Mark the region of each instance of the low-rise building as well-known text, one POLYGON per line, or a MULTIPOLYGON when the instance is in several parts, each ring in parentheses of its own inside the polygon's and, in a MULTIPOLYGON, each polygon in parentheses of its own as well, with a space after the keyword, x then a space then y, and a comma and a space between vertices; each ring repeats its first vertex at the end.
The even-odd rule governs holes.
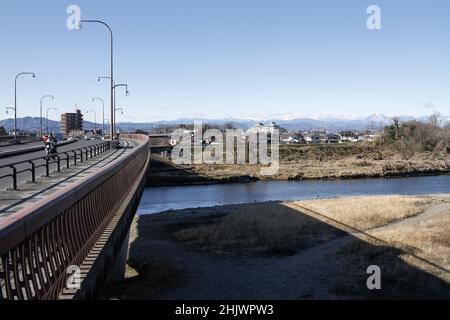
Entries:
POLYGON ((324 135, 323 134, 322 139, 323 143, 330 144, 337 144, 341 143, 341 136, 337 134, 332 133, 328 133, 324 135))
POLYGON ((319 134, 315 133, 313 134, 307 135, 305 138, 306 143, 309 144, 318 144, 322 143, 322 136, 319 134))
POLYGON ((280 141, 281 139, 281 143, 288 144, 300 144, 305 143, 305 137, 300 133, 282 133, 281 136, 280 141))

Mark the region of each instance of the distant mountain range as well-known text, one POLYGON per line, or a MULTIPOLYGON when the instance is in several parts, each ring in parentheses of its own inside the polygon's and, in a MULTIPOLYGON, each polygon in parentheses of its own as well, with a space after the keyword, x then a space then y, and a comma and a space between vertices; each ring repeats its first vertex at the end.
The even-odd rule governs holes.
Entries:
MULTIPOLYGON (((25 117, 23 118, 17 118, 17 126, 19 130, 34 131, 38 132, 40 129, 40 117, 25 117)), ((5 120, 0 120, 0 127, 4 127, 8 131, 12 131, 14 127, 14 119, 9 118, 5 120)), ((58 121, 48 120, 48 126, 50 132, 59 133, 60 131, 60 122, 58 121)), ((89 130, 94 128, 94 123, 89 122, 85 121, 84 124, 85 129, 89 130)), ((43 118, 43 130, 46 131, 47 125, 47 119, 43 118)), ((99 129, 101 128, 101 124, 97 124, 97 128, 99 129)))
MULTIPOLYGON (((133 131, 137 129, 146 130, 163 126, 172 126, 182 124, 193 124, 194 121, 200 121, 212 125, 222 125, 227 123, 237 128, 245 130, 260 122, 267 124, 273 122, 290 131, 302 130, 303 131, 307 130, 320 129, 336 132, 346 130, 380 129, 388 125, 393 123, 393 118, 381 114, 375 114, 368 117, 345 119, 329 117, 323 118, 302 118, 286 120, 284 119, 267 119, 263 120, 230 118, 214 119, 188 118, 166 121, 161 121, 145 123, 121 123, 118 125, 122 130, 129 131, 133 131)), ((416 120, 416 121, 425 122, 429 121, 429 116, 417 117, 403 115, 398 117, 401 122, 411 121, 416 120)), ((450 122, 450 116, 442 116, 441 120, 441 124, 445 124, 450 122)))
MULTIPOLYGON (((393 119, 382 114, 375 114, 368 117, 344 119, 330 116, 315 119, 311 118, 301 118, 289 120, 277 119, 267 119, 263 120, 227 118, 219 119, 210 119, 186 118, 175 120, 138 123, 124 122, 118 124, 119 129, 130 132, 141 130, 145 131, 162 126, 175 126, 181 124, 193 124, 195 120, 212 125, 222 125, 227 123, 237 128, 246 130, 259 122, 266 123, 274 122, 288 130, 305 130, 320 129, 337 132, 344 130, 380 129, 385 126, 393 123, 393 119)), ((30 131, 39 131, 40 127, 40 121, 38 117, 26 117, 17 119, 18 128, 30 131)), ((424 122, 429 121, 429 117, 398 116, 401 122, 414 120, 424 122)), ((5 120, 0 120, 0 125, 8 131, 12 131, 14 123, 13 119, 7 119, 5 120)), ((60 132, 60 125, 59 121, 48 120, 48 123, 50 132, 60 132)), ((91 130, 95 127, 93 122, 84 121, 84 129, 91 130)), ((442 124, 450 122, 450 116, 442 116, 441 120, 442 124)), ((43 119, 44 132, 47 125, 47 119, 43 119)), ((101 129, 101 122, 96 127, 101 129)))

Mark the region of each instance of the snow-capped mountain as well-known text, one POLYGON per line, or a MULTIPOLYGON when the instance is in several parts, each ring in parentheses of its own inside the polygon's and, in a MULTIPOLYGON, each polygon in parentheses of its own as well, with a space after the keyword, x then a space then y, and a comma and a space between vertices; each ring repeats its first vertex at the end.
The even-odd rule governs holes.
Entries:
MULTIPOLYGON (((358 130, 371 129, 380 130, 385 126, 393 123, 393 118, 382 114, 374 114, 367 117, 348 116, 340 117, 325 115, 314 117, 288 117, 286 116, 262 119, 254 118, 223 118, 219 119, 193 118, 186 118, 174 120, 136 123, 130 122, 123 122, 118 124, 119 129, 126 131, 147 130, 162 126, 173 126, 181 124, 192 124, 196 121, 200 121, 206 124, 215 125, 222 125, 227 123, 237 128, 246 130, 259 122, 267 123, 274 122, 288 130, 304 130, 321 129, 335 132, 345 130, 358 130)), ((29 118, 18 118, 18 127, 33 131, 39 131, 39 118, 29 118)), ((416 117, 404 115, 396 117, 402 122, 411 121, 429 122, 429 117, 416 117)), ((12 130, 13 126, 12 119, 0 120, 0 126, 2 126, 8 131, 12 130)), ((59 132, 59 122, 49 120, 49 126, 52 132, 59 132)), ((441 116, 441 124, 450 123, 450 116, 441 116)), ((94 124, 89 122, 85 122, 85 128, 89 129, 93 128, 94 124)), ((46 118, 43 123, 46 124, 46 118)))

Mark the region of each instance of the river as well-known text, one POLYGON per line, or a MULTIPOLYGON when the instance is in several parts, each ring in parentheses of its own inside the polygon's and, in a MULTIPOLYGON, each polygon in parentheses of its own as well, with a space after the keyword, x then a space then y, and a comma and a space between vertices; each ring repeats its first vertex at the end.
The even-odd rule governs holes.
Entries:
POLYGON ((323 198, 329 198, 345 196, 382 195, 396 194, 403 195, 419 195, 445 193, 450 193, 450 175, 438 176, 386 179, 329 180, 309 181, 264 181, 249 183, 167 187, 157 187, 145 189, 137 214, 152 214, 170 210, 238 204, 273 201, 288 201, 323 198))

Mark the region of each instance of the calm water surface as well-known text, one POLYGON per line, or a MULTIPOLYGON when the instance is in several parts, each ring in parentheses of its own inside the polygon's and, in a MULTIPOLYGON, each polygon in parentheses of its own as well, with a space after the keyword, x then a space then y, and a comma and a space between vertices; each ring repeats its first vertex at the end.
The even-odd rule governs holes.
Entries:
POLYGON ((450 175, 445 176, 405 178, 393 179, 369 179, 347 180, 317 181, 266 181, 250 183, 213 185, 147 188, 144 192, 140 206, 137 214, 152 214, 170 210, 178 210, 182 209, 259 202, 288 200, 299 200, 321 198, 328 198, 345 196, 397 194, 404 195, 417 195, 443 193, 450 193, 450 175))

